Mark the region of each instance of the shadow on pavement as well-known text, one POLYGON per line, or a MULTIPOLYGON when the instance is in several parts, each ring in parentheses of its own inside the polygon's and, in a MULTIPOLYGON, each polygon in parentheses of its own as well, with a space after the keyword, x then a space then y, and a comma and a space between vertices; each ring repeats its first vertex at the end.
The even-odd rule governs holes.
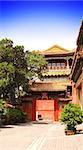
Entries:
POLYGON ((32 125, 32 121, 29 121, 25 123, 19 123, 13 125, 15 126, 31 126, 32 125))
POLYGON ((1 125, 0 128, 4 129, 5 128, 14 128, 16 126, 31 126, 33 124, 31 123, 33 122, 29 121, 25 123, 17 123, 5 125, 1 125))
POLYGON ((11 125, 12 126, 9 125, 5 126, 7 125, 3 126, 0 126, 0 128, 4 129, 9 128, 15 128, 11 125))
POLYGON ((36 124, 51 124, 52 122, 53 121, 49 121, 45 120, 46 121, 42 120, 38 120, 40 121, 34 121, 31 123, 36 124))

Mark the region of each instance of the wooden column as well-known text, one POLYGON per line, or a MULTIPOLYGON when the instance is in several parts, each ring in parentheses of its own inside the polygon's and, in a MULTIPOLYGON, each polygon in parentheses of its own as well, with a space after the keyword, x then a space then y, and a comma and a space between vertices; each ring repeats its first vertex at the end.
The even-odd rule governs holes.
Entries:
POLYGON ((81 88, 82 94, 82 108, 83 110, 83 78, 82 81, 82 87, 81 85, 82 90, 81 88))
POLYGON ((67 69, 69 69, 69 63, 67 58, 67 69))

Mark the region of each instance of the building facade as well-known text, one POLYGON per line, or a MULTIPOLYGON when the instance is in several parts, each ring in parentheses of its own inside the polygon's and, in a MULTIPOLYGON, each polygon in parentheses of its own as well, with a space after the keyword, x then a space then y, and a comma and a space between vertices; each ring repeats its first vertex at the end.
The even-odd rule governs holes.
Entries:
POLYGON ((69 51, 65 49, 60 47, 61 46, 54 45, 54 46, 44 51, 40 52, 45 58, 48 63, 48 68, 45 73, 42 74, 43 80, 43 81, 38 80, 30 84, 30 94, 31 94, 30 98, 28 97, 24 98, 23 107, 24 111, 25 109, 28 115, 29 115, 29 119, 33 120, 37 120, 41 119, 46 120, 58 121, 59 117, 59 113, 60 113, 65 104, 69 103, 72 99, 72 93, 71 80, 70 82, 69 77, 71 70, 71 68, 73 57, 74 52, 73 51, 69 51))
POLYGON ((77 40, 77 47, 76 51, 74 55, 74 59, 72 64, 71 73, 70 78, 71 76, 72 84, 72 102, 75 103, 79 104, 83 110, 83 20, 80 28, 79 33, 77 40))

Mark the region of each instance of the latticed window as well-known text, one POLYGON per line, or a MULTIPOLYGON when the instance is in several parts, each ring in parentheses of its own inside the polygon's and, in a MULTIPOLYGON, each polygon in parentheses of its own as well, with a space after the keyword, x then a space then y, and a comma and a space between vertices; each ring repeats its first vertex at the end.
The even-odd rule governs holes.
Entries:
POLYGON ((55 63, 52 63, 52 69, 55 69, 55 63))
POLYGON ((65 63, 61 63, 61 68, 65 68, 65 63))
POLYGON ((48 68, 51 69, 52 69, 52 64, 50 63, 48 63, 48 68))
POLYGON ((60 68, 60 63, 57 63, 57 68, 60 68))
POLYGON ((55 63, 55 68, 57 68, 57 63, 55 63))

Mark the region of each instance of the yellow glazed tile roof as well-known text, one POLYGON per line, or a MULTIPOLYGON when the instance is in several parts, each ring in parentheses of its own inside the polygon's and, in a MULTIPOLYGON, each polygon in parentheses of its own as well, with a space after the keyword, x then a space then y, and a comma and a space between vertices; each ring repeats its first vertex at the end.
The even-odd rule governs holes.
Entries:
POLYGON ((66 54, 73 53, 75 51, 71 51, 63 48, 57 45, 55 45, 50 48, 41 52, 41 54, 45 54, 43 55, 48 54, 46 55, 53 54, 66 54))

